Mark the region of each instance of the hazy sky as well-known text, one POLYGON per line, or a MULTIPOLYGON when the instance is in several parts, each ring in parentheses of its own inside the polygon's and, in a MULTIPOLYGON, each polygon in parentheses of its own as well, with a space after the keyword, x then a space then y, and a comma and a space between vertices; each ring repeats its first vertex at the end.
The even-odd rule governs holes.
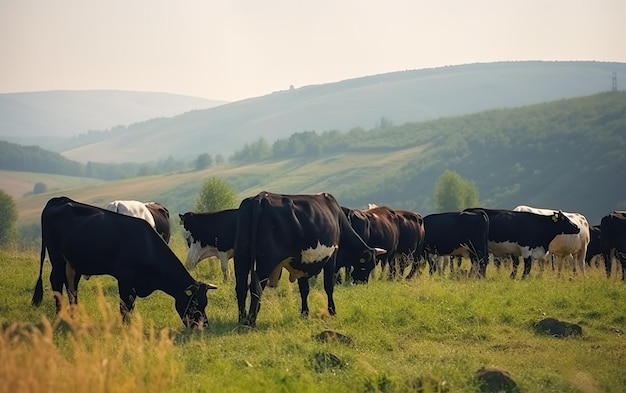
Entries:
POLYGON ((168 92, 229 101, 264 95, 277 90, 331 82, 363 76, 409 69, 418 69, 470 63, 512 60, 590 60, 626 62, 626 0, 388 0, 384 1, 350 0, 179 0, 0 0, 0 93, 29 91, 107 89, 168 92))

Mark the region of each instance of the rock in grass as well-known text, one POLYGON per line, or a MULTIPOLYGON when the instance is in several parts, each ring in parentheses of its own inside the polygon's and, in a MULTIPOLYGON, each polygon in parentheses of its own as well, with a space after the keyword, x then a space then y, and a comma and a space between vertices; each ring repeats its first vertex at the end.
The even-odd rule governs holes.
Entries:
POLYGON ((350 345, 352 344, 352 339, 348 336, 344 334, 337 332, 333 330, 325 330, 320 333, 314 336, 314 339, 321 342, 335 342, 333 341, 339 342, 343 344, 350 345))
POLYGON ((332 353, 328 352, 318 352, 313 355, 312 360, 312 365, 316 372, 320 373, 325 371, 341 369, 345 368, 346 366, 345 362, 341 360, 338 356, 332 353))
POLYGON ((518 386, 507 371, 489 367, 481 367, 475 374, 476 379, 478 380, 479 388, 481 392, 499 392, 510 393, 519 392, 518 386))
POLYGON ((535 332, 541 334, 547 334, 556 337, 582 336, 582 327, 579 325, 558 320, 554 318, 546 318, 542 320, 535 324, 535 332))

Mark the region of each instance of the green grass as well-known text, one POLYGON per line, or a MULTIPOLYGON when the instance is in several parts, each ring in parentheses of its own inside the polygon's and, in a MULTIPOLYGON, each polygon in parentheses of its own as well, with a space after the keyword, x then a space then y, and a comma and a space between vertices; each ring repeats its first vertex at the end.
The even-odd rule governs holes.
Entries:
MULTIPOLYGON (((306 320, 299 316, 300 301, 297 286, 282 278, 278 287, 264 292, 256 330, 238 329, 234 281, 222 283, 218 262, 203 261, 192 273, 196 278, 219 284, 219 289, 209 292, 209 327, 200 332, 185 331, 174 309, 172 299, 160 292, 137 301, 133 322, 142 321, 139 333, 131 324, 117 326, 117 287, 114 279, 107 277, 95 277, 80 284, 80 310, 89 316, 90 335, 77 339, 79 329, 57 329, 54 334, 57 355, 78 370, 80 354, 90 362, 116 361, 115 347, 125 348, 123 359, 133 366, 134 379, 141 374, 139 389, 162 389, 173 392, 267 392, 396 392, 415 391, 425 380, 448 392, 476 391, 474 372, 483 366, 495 366, 508 371, 523 392, 620 392, 626 390, 626 343, 620 332, 626 331, 626 286, 616 278, 607 280, 600 269, 589 269, 586 279, 567 275, 560 278, 548 270, 541 275, 535 271, 524 281, 508 279, 508 269, 498 272, 490 267, 487 280, 422 275, 411 282, 382 280, 378 275, 366 286, 337 286, 335 292, 338 316, 328 317, 321 277, 314 282, 310 298, 311 316, 306 320), (557 338, 535 334, 532 325, 547 316, 582 325, 583 337, 557 338), (313 337, 327 328, 348 335, 350 342, 319 342, 313 337), (151 385, 157 359, 165 374, 157 385, 151 385), (158 339, 162 333, 173 339, 168 346, 158 339), (107 331, 103 326, 115 326, 107 331)), ((43 318, 54 321, 54 304, 48 283, 49 263, 44 266, 45 297, 41 309, 29 305, 38 269, 37 255, 2 252, 0 256, 0 284, 4 295, 0 308, 0 323, 21 322, 36 324, 43 318)), ((130 384, 113 379, 108 386, 109 391, 126 391, 130 384)), ((182 258, 183 245, 174 240, 173 249, 182 258)), ((34 349, 20 356, 38 357, 38 351, 34 349)), ((76 383, 65 381, 65 386, 81 386, 76 383)), ((76 371, 76 379, 87 378, 76 371)), ((10 373, 4 380, 13 381, 10 373)))

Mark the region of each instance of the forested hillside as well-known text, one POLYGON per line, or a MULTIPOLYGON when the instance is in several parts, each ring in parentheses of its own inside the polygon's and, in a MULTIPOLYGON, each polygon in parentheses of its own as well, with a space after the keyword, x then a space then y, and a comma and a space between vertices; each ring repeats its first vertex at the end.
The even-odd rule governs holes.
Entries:
MULTIPOLYGON (((617 179, 626 179, 626 92, 615 92, 512 109, 500 109, 470 115, 386 128, 376 128, 366 132, 316 135, 308 133, 277 141, 269 150, 262 148, 271 157, 278 158, 285 154, 284 144, 294 146, 293 155, 297 157, 317 157, 323 163, 325 154, 335 155, 337 146, 347 154, 359 155, 376 154, 388 157, 403 157, 403 163, 390 170, 377 166, 377 161, 371 158, 366 166, 346 166, 323 183, 348 205, 361 206, 369 202, 384 203, 432 213, 432 195, 436 181, 445 169, 452 169, 466 179, 473 181, 479 190, 482 204, 493 207, 512 208, 519 203, 584 212, 597 220, 609 210, 626 206, 626 185, 617 179), (308 144, 294 142, 308 140, 308 144)), ((262 143, 249 145, 235 155, 241 160, 261 153, 255 151, 262 143)), ((323 173, 324 164, 320 164, 318 169, 323 173)))
POLYGON ((465 179, 474 182, 480 193, 481 204, 490 207, 512 208, 519 204, 524 204, 582 212, 595 224, 609 210, 626 207, 626 185, 620 180, 626 178, 626 92, 614 92, 511 109, 499 109, 468 115, 398 126, 388 125, 346 132, 298 133, 270 144, 261 140, 244 146, 229 163, 194 172, 175 173, 144 181, 138 178, 128 182, 112 182, 109 193, 104 194, 105 187, 99 187, 101 194, 96 197, 91 189, 75 194, 87 202, 121 197, 131 184, 133 190, 141 189, 141 194, 170 206, 173 212, 190 210, 203 181, 209 177, 218 176, 230 182, 243 197, 265 190, 289 193, 332 192, 345 206, 360 207, 370 202, 415 210, 425 214, 433 212, 432 197, 437 179, 447 168, 456 171, 465 179))

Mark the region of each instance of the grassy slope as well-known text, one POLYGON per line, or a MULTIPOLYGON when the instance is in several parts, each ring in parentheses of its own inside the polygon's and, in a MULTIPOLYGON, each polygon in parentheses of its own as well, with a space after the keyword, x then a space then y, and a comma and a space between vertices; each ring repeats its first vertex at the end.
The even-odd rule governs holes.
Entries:
MULTIPOLYGON (((414 391, 419 382, 428 379, 438 381, 450 392, 474 391, 473 373, 482 366, 496 366, 507 370, 523 391, 562 392, 622 392, 626 386, 626 375, 623 368, 626 345, 621 334, 626 328, 626 294, 622 282, 614 278, 606 281, 600 269, 588 270, 586 279, 565 277, 558 278, 550 272, 539 275, 535 270, 526 281, 510 281, 507 270, 500 273, 490 268, 487 279, 478 281, 461 278, 422 276, 411 282, 392 282, 376 279, 367 286, 336 287, 337 316, 329 319, 325 311, 326 303, 320 279, 314 284, 310 298, 312 314, 308 321, 298 317, 299 299, 297 287, 283 279, 277 288, 265 290, 257 330, 241 332, 236 329, 236 304, 232 279, 210 294, 209 313, 211 324, 203 333, 190 335, 182 330, 171 299, 159 292, 138 301, 134 321, 143 321, 143 325, 120 326, 117 322, 116 284, 111 278, 95 277, 80 286, 81 307, 89 317, 81 322, 62 324, 54 335, 54 356, 36 348, 16 347, 0 338, 4 368, 3 386, 13 386, 26 373, 43 376, 46 384, 82 388, 90 385, 92 391, 131 391, 133 387, 146 391, 157 389, 174 392, 217 391, 389 392, 414 391), (532 324, 547 316, 581 324, 584 337, 561 339, 534 334, 532 324), (317 342, 312 337, 325 329, 332 329, 350 336, 350 344, 317 342), (315 357, 328 352, 338 357, 341 364, 316 366, 315 357), (122 369, 110 375, 103 372, 124 361, 134 365, 130 376, 122 369), (41 359, 56 357, 62 366, 40 366, 41 359), (108 379, 108 387, 85 383, 99 378, 108 379), (20 358, 24 367, 12 367, 20 358), (98 296, 98 287, 103 289, 104 298, 98 296), (162 338, 172 336, 172 343, 162 338), (68 372, 76 377, 68 380, 68 372)), ((38 268, 36 255, 1 253, 0 284, 4 291, 4 300, 0 305, 0 323, 19 321, 36 324, 42 317, 53 318, 54 308, 47 279, 49 264, 45 264, 45 297, 41 310, 28 306, 38 268)), ((221 278, 217 262, 202 262, 192 275, 215 283, 221 278)), ((176 239, 173 246, 181 258, 182 240, 176 239)))

